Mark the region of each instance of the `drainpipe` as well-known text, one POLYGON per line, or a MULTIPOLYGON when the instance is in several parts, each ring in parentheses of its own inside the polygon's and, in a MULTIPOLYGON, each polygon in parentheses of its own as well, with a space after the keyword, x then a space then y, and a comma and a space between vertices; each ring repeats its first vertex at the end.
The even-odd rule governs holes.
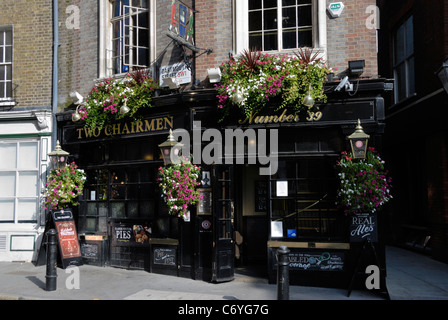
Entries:
POLYGON ((52 132, 52 146, 51 150, 55 149, 57 138, 57 121, 56 117, 58 100, 58 59, 59 37, 58 27, 59 22, 58 7, 58 0, 53 0, 53 66, 52 89, 52 117, 53 121, 52 132))

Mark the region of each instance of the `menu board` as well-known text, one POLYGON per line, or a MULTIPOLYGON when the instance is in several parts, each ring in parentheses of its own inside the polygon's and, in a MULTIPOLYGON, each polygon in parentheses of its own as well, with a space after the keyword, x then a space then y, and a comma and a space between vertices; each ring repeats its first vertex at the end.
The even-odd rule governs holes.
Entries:
POLYGON ((374 213, 360 213, 350 217, 350 239, 351 243, 367 241, 374 242, 378 242, 378 230, 377 215, 374 213))
POLYGON ((52 215, 55 227, 57 231, 59 246, 59 251, 61 256, 62 264, 63 269, 71 265, 75 265, 77 266, 82 265, 82 260, 80 246, 78 241, 78 237, 72 213, 70 210, 62 210, 58 211, 52 212, 52 215))
POLYGON ((177 258, 176 257, 176 248, 154 248, 153 253, 154 264, 163 265, 168 265, 175 266, 177 258))
POLYGON ((330 252, 326 251, 324 252, 314 251, 312 252, 290 252, 288 257, 290 262, 289 266, 291 270, 321 271, 343 271, 344 267, 344 258, 345 256, 343 252, 330 252))

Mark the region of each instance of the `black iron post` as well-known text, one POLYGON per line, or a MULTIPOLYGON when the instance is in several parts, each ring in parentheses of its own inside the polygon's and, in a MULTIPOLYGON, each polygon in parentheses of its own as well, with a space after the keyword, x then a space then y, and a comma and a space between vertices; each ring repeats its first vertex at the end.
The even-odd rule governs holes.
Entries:
POLYGON ((290 251, 286 246, 280 246, 277 252, 278 267, 277 268, 277 300, 289 300, 289 259, 288 255, 290 251))
POLYGON ((46 276, 46 291, 55 291, 57 286, 57 249, 58 251, 57 244, 58 246, 57 237, 57 233, 55 229, 51 229, 46 233, 47 239, 47 253, 46 276))

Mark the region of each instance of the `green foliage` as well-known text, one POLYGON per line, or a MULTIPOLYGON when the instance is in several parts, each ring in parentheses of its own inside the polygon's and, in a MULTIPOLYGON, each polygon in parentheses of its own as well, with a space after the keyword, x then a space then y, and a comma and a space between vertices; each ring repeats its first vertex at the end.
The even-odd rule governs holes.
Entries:
POLYGON ((144 71, 138 70, 121 79, 107 79, 94 86, 83 104, 80 106, 79 111, 82 120, 85 120, 85 126, 92 128, 102 128, 108 124, 122 119, 126 117, 136 120, 138 119, 138 111, 142 108, 151 107, 151 101, 155 91, 158 87, 157 83, 144 71), (120 114, 120 109, 125 103, 130 110, 128 114, 120 114))
POLYGON ((50 210, 62 209, 70 206, 74 207, 79 205, 78 198, 83 192, 84 185, 86 178, 84 171, 78 168, 74 162, 68 166, 61 169, 53 169, 48 176, 44 191, 45 203, 44 201, 45 209, 50 210))
POLYGON ((189 206, 192 205, 197 204, 200 199, 200 196, 197 190, 197 186, 201 183, 197 182, 200 172, 200 167, 192 164, 188 158, 183 158, 180 164, 172 164, 166 167, 160 167, 158 173, 158 179, 159 185, 162 191, 162 196, 169 209, 170 214, 185 218, 189 210, 189 206))
POLYGON ((304 106, 302 102, 305 96, 310 92, 315 101, 327 101, 323 88, 327 76, 332 70, 328 68, 322 59, 318 58, 318 54, 313 54, 311 49, 306 48, 293 55, 282 55, 264 54, 247 50, 237 59, 231 58, 220 66, 222 75, 220 84, 216 85, 218 92, 218 109, 223 112, 223 118, 227 116, 236 105, 247 117, 263 109, 269 103, 275 101, 278 105, 277 110, 290 107, 297 113, 304 111, 309 111, 310 107, 304 106))
POLYGON ((338 173, 340 186, 338 192, 338 203, 346 214, 367 213, 374 212, 387 202, 392 199, 391 190, 391 179, 388 175, 388 171, 384 167, 385 162, 380 157, 373 148, 369 148, 365 159, 353 159, 352 154, 348 154, 344 151, 340 160, 337 164, 338 173))

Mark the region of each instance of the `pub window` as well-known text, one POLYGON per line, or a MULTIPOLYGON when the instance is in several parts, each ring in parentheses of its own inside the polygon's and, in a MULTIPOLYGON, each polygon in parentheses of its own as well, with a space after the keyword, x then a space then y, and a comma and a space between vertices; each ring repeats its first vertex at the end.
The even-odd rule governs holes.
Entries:
POLYGON ((112 3, 112 17, 110 21, 112 28, 112 39, 111 62, 109 66, 112 70, 112 74, 126 73, 136 68, 144 68, 149 66, 149 34, 150 30, 149 21, 149 0, 114 0, 112 3))
POLYGON ((0 223, 37 223, 38 215, 40 187, 39 180, 39 162, 38 155, 39 145, 37 141, 21 141, 16 141, 0 142, 0 153, 2 156, 0 163, 0 223))
POLYGON ((402 24, 398 28, 395 32, 393 42, 394 51, 393 64, 395 83, 396 90, 395 91, 395 102, 397 103, 415 94, 415 80, 414 43, 413 20, 413 16, 411 16, 402 24))
POLYGON ((344 219, 335 203, 335 196, 337 188, 337 181, 333 166, 336 160, 333 156, 323 159, 304 159, 297 161, 280 161, 278 173, 270 178, 271 193, 269 198, 271 221, 281 225, 282 238, 293 241, 302 240, 342 240, 346 237, 344 219))
POLYGON ((12 73, 13 63, 13 35, 12 26, 0 26, 0 105, 11 104, 13 97, 12 73))
POLYGON ((312 47, 312 0, 249 0, 249 47, 262 51, 268 51, 286 49, 293 49, 301 47, 312 47))

